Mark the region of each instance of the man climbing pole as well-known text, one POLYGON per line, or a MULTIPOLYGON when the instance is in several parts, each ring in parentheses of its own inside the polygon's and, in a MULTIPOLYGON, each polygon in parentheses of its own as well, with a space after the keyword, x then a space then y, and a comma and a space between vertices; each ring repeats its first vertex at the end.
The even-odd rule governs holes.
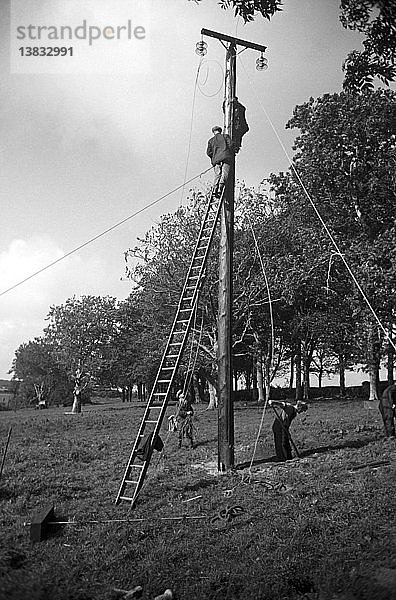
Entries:
POLYGON ((219 126, 214 126, 212 129, 214 136, 208 141, 207 152, 213 166, 215 175, 214 179, 213 192, 217 197, 221 197, 225 185, 229 176, 235 153, 235 145, 228 134, 222 134, 222 128, 219 126))
MULTIPOLYGON (((235 147, 235 152, 238 153, 242 145, 242 138, 249 130, 249 126, 246 120, 246 108, 239 102, 237 97, 234 97, 232 104, 233 108, 233 117, 232 139, 234 143, 235 147)), ((225 102, 223 102, 223 111, 225 114, 225 102)))
POLYGON ((379 402, 379 408, 383 421, 385 433, 386 437, 395 437, 395 426, 394 419, 395 415, 396 397, 396 385, 394 384, 386 387, 381 396, 379 402))
POLYGON ((273 401, 269 400, 269 405, 273 407, 278 407, 282 409, 281 414, 276 416, 272 428, 274 436, 274 440, 277 459, 283 462, 292 459, 292 453, 290 443, 290 435, 289 428, 296 415, 307 410, 308 406, 305 402, 299 401, 295 405, 282 401, 273 401))

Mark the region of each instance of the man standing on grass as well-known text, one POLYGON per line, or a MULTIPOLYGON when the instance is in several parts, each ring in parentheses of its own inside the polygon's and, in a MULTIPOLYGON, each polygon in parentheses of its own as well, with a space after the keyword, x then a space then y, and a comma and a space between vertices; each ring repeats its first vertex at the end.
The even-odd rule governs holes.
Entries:
POLYGON ((282 409, 280 414, 276 416, 272 428, 274 436, 274 440, 277 459, 282 462, 292 459, 292 453, 290 443, 290 434, 289 429, 292 422, 297 415, 298 414, 306 411, 308 407, 305 402, 299 401, 295 405, 282 401, 273 401, 269 400, 268 404, 274 407, 278 407, 282 409))
POLYGON ((395 437, 395 426, 394 419, 395 415, 396 395, 396 385, 394 384, 387 387, 383 392, 380 398, 379 403, 379 408, 383 420, 385 433, 389 437, 395 437))
POLYGON ((235 145, 231 138, 228 134, 222 134, 222 129, 219 125, 212 128, 214 136, 208 141, 207 154, 211 160, 211 162, 214 167, 215 178, 214 179, 213 192, 216 197, 220 198, 229 176, 235 154, 235 145))
POLYGON ((193 420, 193 416, 194 412, 191 404, 191 400, 189 399, 189 395, 185 396, 181 389, 177 394, 178 399, 179 403, 176 418, 177 416, 177 427, 179 440, 178 443, 178 447, 181 448, 183 439, 184 437, 188 439, 190 443, 190 447, 193 448, 193 427, 194 429, 193 420))

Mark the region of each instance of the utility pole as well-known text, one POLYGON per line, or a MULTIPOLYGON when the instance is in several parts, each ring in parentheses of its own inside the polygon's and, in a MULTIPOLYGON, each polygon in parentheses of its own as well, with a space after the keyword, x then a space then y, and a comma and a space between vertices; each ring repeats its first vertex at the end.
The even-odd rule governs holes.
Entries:
MULTIPOLYGON (((235 156, 232 163, 225 192, 221 215, 221 222, 219 256, 219 287, 218 310, 218 468, 220 472, 227 471, 234 466, 234 419, 233 396, 232 333, 233 309, 233 254, 234 218, 235 162, 235 156)), ((224 132, 233 138, 233 126, 234 104, 236 96, 236 66, 237 46, 241 46, 264 52, 267 47, 205 29, 202 29, 200 34, 218 39, 226 46, 224 107, 224 132)), ((267 61, 261 56, 261 61, 267 61)))

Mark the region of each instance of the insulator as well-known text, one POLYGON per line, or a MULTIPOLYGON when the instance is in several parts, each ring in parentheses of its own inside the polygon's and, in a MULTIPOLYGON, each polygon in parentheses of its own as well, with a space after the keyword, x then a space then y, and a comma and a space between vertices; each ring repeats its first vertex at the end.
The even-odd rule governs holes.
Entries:
POLYGON ((195 53, 198 55, 203 56, 205 56, 207 53, 207 43, 204 41, 202 40, 198 42, 197 41, 195 53))
POLYGON ((264 70, 268 69, 268 61, 261 53, 261 55, 256 61, 256 69, 259 70, 264 70))

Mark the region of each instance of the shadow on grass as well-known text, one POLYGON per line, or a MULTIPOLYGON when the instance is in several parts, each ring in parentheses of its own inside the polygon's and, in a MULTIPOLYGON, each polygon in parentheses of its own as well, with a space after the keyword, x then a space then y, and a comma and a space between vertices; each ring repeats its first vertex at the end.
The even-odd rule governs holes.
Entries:
MULTIPOLYGON (((252 466, 263 465, 261 464, 277 463, 279 462, 275 456, 265 458, 257 459, 253 461, 252 466)), ((237 470, 241 470, 249 467, 251 463, 251 461, 245 461, 247 462, 240 463, 236 465, 235 469, 237 470)))
MULTIPOLYGON (((300 450, 300 458, 307 457, 316 454, 325 454, 325 453, 348 448, 353 448, 358 449, 366 446, 373 442, 377 438, 372 438, 364 440, 359 439, 355 440, 348 440, 342 443, 335 445, 329 445, 315 448, 311 448, 307 450, 300 450)), ((285 463, 277 460, 276 456, 273 456, 265 458, 257 459, 253 461, 252 466, 272 463, 283 464, 285 463)), ((250 467, 250 460, 236 465, 235 470, 241 470, 250 467)))
POLYGON ((198 447, 204 446, 210 443, 217 442, 217 437, 214 437, 214 438, 201 441, 195 442, 194 440, 194 449, 198 447))
POLYGON ((371 439, 361 440, 359 439, 355 440, 351 440, 335 445, 329 445, 321 447, 300 451, 300 456, 301 458, 313 455, 314 454, 322 454, 333 451, 338 450, 349 448, 361 448, 366 446, 373 442, 377 438, 369 438, 371 439))

